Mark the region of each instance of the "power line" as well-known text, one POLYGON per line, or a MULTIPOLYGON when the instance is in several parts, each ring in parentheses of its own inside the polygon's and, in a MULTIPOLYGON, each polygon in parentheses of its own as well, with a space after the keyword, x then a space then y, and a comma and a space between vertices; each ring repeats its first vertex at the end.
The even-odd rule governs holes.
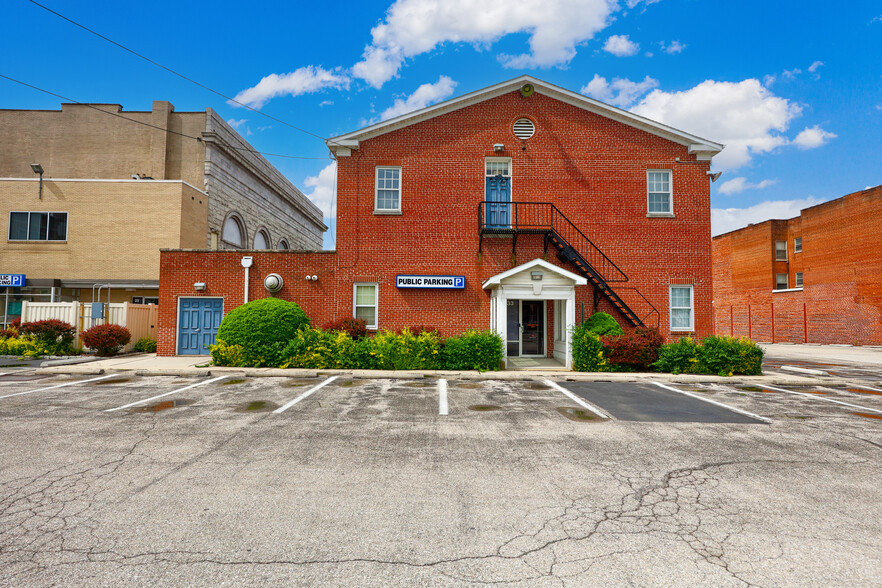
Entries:
MULTIPOLYGON (((198 142, 203 142, 203 138, 160 127, 152 124, 127 117, 121 114, 108 111, 87 103, 83 103, 67 97, 16 79, 0 73, 0 77, 46 94, 83 106, 93 109, 99 112, 113 116, 138 124, 159 130, 168 133, 195 140, 198 142)), ((319 157, 315 157, 295 156, 263 152, 256 150, 228 145, 228 147, 235 150, 268 156, 293 159, 314 160, 324 160, 327 158, 319 157)))
POLYGON ((28 0, 33 4, 82 29, 130 53, 152 64, 225 99, 258 114, 274 121, 311 136, 326 141, 325 137, 316 134, 256 109, 222 93, 170 68, 155 61, 146 56, 135 51, 118 42, 113 40, 34 0, 28 0))

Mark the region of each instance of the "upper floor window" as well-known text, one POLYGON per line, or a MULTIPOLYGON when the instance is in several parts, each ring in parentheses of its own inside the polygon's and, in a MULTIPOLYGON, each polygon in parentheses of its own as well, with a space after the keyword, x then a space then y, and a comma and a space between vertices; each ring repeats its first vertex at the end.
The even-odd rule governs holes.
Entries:
POLYGON ((233 247, 240 248, 244 247, 245 239, 244 237, 245 233, 242 223, 236 215, 230 215, 226 220, 223 227, 222 240, 233 247))
POLYGON ((376 167, 376 184, 375 207, 376 212, 401 212, 401 167, 376 167))
POLYGON ((262 229, 257 231, 254 241, 254 249, 259 250, 263 250, 271 248, 269 245, 270 241, 269 237, 265 231, 262 229))
POLYGON ((788 289, 789 287, 788 274, 784 273, 776 274, 776 289, 779 290, 788 289))
POLYGON ((648 170, 647 175, 648 215, 672 215, 672 203, 671 170, 648 170))
POLYGON ((8 240, 37 241, 65 241, 67 237, 67 227, 68 213, 64 212, 10 212, 8 240))
POLYGON ((803 272, 796 272, 795 275, 795 287, 798 288, 803 288, 803 272))
POLYGON ((794 253, 797 253, 802 252, 802 239, 803 238, 799 237, 794 239, 794 253))
POLYGON ((775 261, 787 261, 787 245, 786 241, 775 241, 775 261))
POLYGON ((289 250, 290 248, 286 239, 281 239, 278 244, 278 245, 277 249, 282 250, 289 250))

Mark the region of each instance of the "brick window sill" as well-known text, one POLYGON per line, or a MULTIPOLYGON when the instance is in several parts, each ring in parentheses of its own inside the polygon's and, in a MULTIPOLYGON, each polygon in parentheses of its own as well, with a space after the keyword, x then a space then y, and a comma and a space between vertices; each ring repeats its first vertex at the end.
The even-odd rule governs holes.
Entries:
POLYGON ((647 218, 675 218, 675 215, 672 213, 647 213, 647 218))
POLYGON ((373 213, 374 215, 387 216, 398 216, 402 215, 402 211, 400 211, 375 210, 373 213))

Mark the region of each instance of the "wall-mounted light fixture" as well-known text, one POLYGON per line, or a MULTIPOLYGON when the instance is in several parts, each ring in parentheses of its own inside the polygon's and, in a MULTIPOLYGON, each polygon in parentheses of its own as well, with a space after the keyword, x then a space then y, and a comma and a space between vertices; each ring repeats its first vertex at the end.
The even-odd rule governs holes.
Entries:
POLYGON ((271 273, 265 277, 264 281, 264 285, 265 289, 271 293, 278 293, 283 287, 284 283, 282 278, 279 274, 275 273, 271 273))
POLYGON ((532 271, 531 274, 531 280, 536 281, 541 281, 543 278, 543 272, 539 271, 532 271))
POLYGON ((42 198, 42 183, 44 170, 40 163, 34 163, 29 165, 35 174, 39 174, 39 189, 38 196, 41 201, 42 198))
POLYGON ((197 282, 193 284, 194 291, 200 291, 198 292, 205 291, 207 288, 207 284, 204 282, 197 282))
POLYGON ((493 145, 493 149, 495 153, 496 151, 497 153, 502 152, 506 149, 505 148, 504 144, 498 143, 493 145))
POLYGON ((721 170, 720 172, 711 173, 713 172, 707 172, 707 173, 710 178, 712 183, 716 182, 720 177, 722 174, 721 170))

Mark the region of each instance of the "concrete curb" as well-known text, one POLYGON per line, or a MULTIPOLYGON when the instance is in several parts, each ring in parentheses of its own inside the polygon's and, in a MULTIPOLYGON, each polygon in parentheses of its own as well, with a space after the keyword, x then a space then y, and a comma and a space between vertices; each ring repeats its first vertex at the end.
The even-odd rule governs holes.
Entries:
POLYGON ((57 366, 36 369, 36 374, 98 375, 108 373, 132 373, 136 376, 161 376, 204 377, 225 375, 231 377, 265 377, 308 378, 338 376, 359 379, 403 379, 440 378, 466 380, 521 380, 546 379, 582 382, 644 382, 655 381, 680 384, 734 383, 750 385, 813 386, 836 384, 850 384, 852 379, 829 376, 823 377, 769 375, 765 376, 741 376, 725 377, 709 375, 650 373, 597 373, 554 371, 496 371, 492 372, 456 371, 319 370, 262 368, 219 367, 157 368, 148 369, 128 368, 103 368, 74 365, 57 366))

